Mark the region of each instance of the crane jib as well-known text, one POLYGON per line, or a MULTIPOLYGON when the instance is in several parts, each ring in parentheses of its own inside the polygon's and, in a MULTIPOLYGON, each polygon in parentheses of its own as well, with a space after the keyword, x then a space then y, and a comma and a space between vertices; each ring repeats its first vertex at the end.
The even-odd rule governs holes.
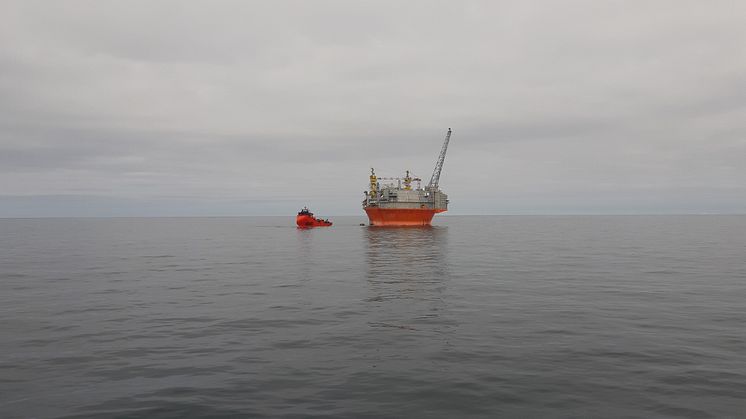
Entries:
POLYGON ((439 180, 443 165, 452 131, 449 127, 443 145, 434 170, 431 178, 427 188, 429 190, 434 190, 438 188, 439 180))

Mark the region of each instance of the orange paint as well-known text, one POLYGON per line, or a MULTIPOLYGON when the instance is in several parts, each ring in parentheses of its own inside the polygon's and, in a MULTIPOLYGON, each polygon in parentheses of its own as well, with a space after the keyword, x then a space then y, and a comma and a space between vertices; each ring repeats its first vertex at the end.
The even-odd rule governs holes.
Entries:
POLYGON ((329 221, 325 220, 318 219, 313 217, 313 214, 298 214, 296 218, 296 222, 297 226, 301 228, 318 227, 327 227, 332 225, 333 223, 329 221))
POLYGON ((372 226, 426 226, 430 225, 434 214, 440 212, 444 212, 444 210, 424 209, 400 209, 371 207, 366 207, 365 210, 372 226))

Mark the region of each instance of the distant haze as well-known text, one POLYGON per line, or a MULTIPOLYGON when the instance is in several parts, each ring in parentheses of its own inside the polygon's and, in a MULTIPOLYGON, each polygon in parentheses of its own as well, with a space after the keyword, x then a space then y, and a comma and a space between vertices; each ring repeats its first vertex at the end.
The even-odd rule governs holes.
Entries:
POLYGON ((23 1, 0 3, 0 217, 291 214, 305 204, 320 215, 359 214, 370 166, 383 176, 398 176, 408 169, 428 180, 448 127, 454 129, 440 184, 451 200, 451 214, 618 213, 746 213, 746 2, 732 1, 469 1, 352 2, 348 1, 120 1, 23 1))

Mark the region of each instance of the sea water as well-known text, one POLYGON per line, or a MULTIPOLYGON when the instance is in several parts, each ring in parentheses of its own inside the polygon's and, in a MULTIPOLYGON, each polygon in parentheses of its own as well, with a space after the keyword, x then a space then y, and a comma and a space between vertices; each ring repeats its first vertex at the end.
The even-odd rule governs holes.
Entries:
POLYGON ((0 418, 109 417, 230 417, 439 418, 506 417, 703 418, 746 417, 746 216, 438 216, 432 228, 361 228, 362 217, 333 217, 334 227, 298 230, 292 217, 79 219, 3 219, 0 226, 0 418))

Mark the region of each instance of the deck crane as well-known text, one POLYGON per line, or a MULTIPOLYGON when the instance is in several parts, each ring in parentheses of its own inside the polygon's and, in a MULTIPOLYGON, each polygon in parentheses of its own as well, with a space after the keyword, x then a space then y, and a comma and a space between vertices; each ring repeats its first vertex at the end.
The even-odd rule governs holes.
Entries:
POLYGON ((426 188, 429 191, 434 191, 438 189, 439 180, 443 165, 449 142, 452 132, 450 127, 448 130, 434 170, 431 178, 426 188))

